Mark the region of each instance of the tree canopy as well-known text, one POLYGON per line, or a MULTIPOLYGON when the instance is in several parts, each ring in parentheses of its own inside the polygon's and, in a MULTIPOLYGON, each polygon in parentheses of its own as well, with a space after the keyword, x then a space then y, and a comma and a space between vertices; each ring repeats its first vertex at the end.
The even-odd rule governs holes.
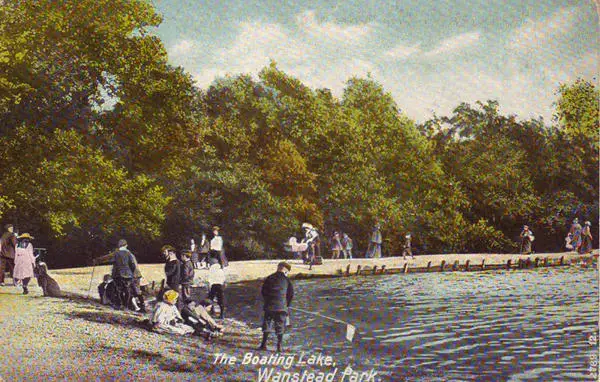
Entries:
POLYGON ((363 250, 373 223, 381 223, 386 255, 399 254, 405 233, 411 232, 419 252, 514 252, 521 225, 528 224, 535 230, 537 251, 560 249, 571 218, 598 221, 598 88, 584 79, 557 85, 555 118, 550 126, 540 119, 522 121, 513 115, 502 115, 497 101, 458 104, 449 116, 437 116, 419 125, 406 116, 384 85, 371 78, 349 78, 339 99, 328 89, 312 89, 270 63, 255 76, 243 73, 216 79, 208 89, 199 89, 183 68, 170 66, 164 44, 151 32, 162 20, 149 2, 134 0, 59 2, 47 0, 6 0, 0 4, 0 160, 4 163, 0 180, 0 218, 36 235, 36 244, 49 248, 54 265, 81 265, 111 249, 119 237, 126 237, 142 260, 157 261, 161 244, 168 243, 182 247, 214 225, 221 225, 229 257, 240 259, 282 256, 282 243, 308 220, 327 238, 335 229, 350 233, 359 252, 363 250))

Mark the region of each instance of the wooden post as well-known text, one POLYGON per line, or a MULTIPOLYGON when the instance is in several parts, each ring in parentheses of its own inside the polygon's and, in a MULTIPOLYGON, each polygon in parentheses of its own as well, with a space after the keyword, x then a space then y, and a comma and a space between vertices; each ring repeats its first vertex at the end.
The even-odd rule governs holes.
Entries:
POLYGON ((357 268, 356 275, 360 275, 361 267, 361 265, 358 265, 357 268))
POLYGON ((403 273, 408 273, 408 263, 405 263, 403 269, 403 273))
POLYGON ((511 268, 512 262, 510 258, 507 262, 506 266, 507 270, 510 270, 511 268))
POLYGON ((351 267, 349 263, 346 269, 346 276, 349 276, 350 274, 350 267, 351 267))
POLYGON ((485 268, 485 259, 483 259, 482 262, 481 267, 483 271, 485 268))
POLYGON ((469 271, 469 268, 470 260, 467 260, 465 264, 465 271, 469 271))
POLYGON ((430 271, 431 263, 431 261, 429 261, 427 265, 427 271, 430 271))
POLYGON ((381 272, 381 274, 385 273, 385 271, 386 265, 382 265, 381 272))
POLYGON ((373 268, 373 272, 372 270, 373 275, 375 275, 378 267, 377 266, 376 264, 373 268))
POLYGON ((445 261, 446 260, 442 260, 442 261, 440 265, 440 271, 442 272, 444 271, 445 261))

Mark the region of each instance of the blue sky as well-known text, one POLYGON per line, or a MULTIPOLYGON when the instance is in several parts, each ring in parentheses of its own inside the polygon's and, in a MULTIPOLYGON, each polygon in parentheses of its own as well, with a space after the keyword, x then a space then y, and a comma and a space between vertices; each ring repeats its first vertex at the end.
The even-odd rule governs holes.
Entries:
POLYGON ((249 73, 255 75, 273 59, 282 70, 314 88, 329 88, 339 97, 350 76, 366 76, 368 72, 391 93, 404 113, 419 122, 429 119, 433 114, 446 115, 461 102, 492 99, 499 100, 502 113, 517 115, 521 119, 542 117, 549 123, 552 117, 556 89, 559 83, 582 77, 597 82, 600 32, 596 7, 593 1, 516 0, 428 0, 394 1, 374 0, 334 1, 275 1, 253 0, 218 1, 178 0, 152 0, 165 19, 157 31, 168 51, 170 61, 191 73, 200 87, 207 88, 215 78, 230 74, 249 73))

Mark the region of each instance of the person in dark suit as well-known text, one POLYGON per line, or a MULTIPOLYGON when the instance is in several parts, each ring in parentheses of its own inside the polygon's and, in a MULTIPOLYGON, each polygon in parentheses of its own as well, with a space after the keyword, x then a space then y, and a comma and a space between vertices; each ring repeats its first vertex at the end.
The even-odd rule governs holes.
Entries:
POLYGON ((266 278, 262 287, 261 292, 264 302, 264 315, 262 327, 263 333, 262 341, 259 350, 267 350, 267 341, 270 333, 274 331, 277 337, 277 351, 282 353, 283 349, 282 345, 286 321, 288 314, 288 309, 293 298, 293 287, 291 282, 287 276, 291 269, 291 265, 285 262, 280 262, 277 267, 277 271, 266 278))

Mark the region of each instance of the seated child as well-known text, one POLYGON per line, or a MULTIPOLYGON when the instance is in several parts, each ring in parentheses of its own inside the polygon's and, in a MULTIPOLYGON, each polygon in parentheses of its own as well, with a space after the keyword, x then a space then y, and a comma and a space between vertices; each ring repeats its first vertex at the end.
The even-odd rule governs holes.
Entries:
POLYGON ((177 309, 176 305, 179 293, 173 290, 167 290, 163 295, 163 300, 157 303, 151 319, 152 330, 159 333, 164 333, 182 335, 193 334, 195 330, 190 326, 183 323, 184 321, 180 313, 177 309))
POLYGON ((112 305, 115 303, 115 299, 117 295, 116 285, 112 278, 110 274, 106 274, 103 278, 103 282, 98 286, 98 291, 100 298, 101 303, 105 305, 112 305))
POLYGON ((189 298, 182 307, 181 314, 185 323, 195 328, 195 334, 204 336, 207 339, 221 335, 221 331, 223 327, 215 322, 202 304, 197 304, 189 298))

